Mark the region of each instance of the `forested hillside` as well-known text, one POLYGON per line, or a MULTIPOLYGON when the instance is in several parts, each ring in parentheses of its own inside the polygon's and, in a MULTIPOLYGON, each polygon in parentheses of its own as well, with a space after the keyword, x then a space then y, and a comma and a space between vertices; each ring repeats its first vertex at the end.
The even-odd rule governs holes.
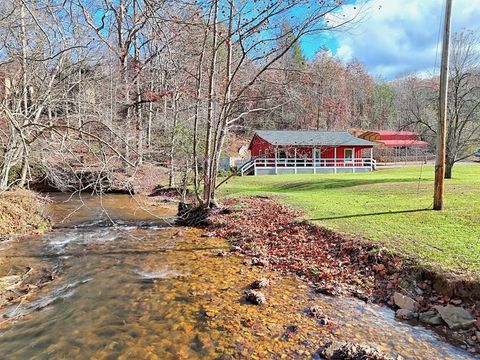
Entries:
MULTIPOLYGON (((247 138, 253 129, 364 129, 417 130, 427 141, 433 139, 437 104, 437 76, 407 74, 399 79, 373 78, 359 61, 344 63, 322 47, 322 42, 332 31, 347 31, 363 20, 368 8, 359 3, 354 12, 344 13, 342 1, 311 2, 233 1, 206 0, 202 1, 135 0, 105 1, 70 0, 61 2, 52 0, 29 1, 5 0, 0 4, 0 130, 1 152, 0 189, 42 182, 63 191, 119 189, 132 190, 132 180, 140 174, 153 174, 169 184, 192 182, 197 190, 204 189, 198 199, 208 205, 214 197, 219 159, 229 134, 247 138), (313 58, 306 58, 300 42, 309 35, 319 42, 320 49, 313 58)), ((473 50, 477 35, 467 31, 454 37, 452 63, 452 100, 448 160, 451 164, 471 153, 479 136, 478 56, 473 50)))

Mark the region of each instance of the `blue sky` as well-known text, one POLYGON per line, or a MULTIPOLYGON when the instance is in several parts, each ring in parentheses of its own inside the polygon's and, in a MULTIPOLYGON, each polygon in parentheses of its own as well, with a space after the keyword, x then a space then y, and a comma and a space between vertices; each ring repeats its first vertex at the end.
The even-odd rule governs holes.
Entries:
MULTIPOLYGON (((364 19, 347 31, 336 32, 328 36, 319 36, 302 39, 302 47, 307 57, 311 59, 320 47, 326 47, 336 56, 346 62, 355 58, 364 63, 372 75, 387 79, 391 79, 413 73, 427 74, 432 73, 437 69, 440 61, 440 24, 443 19, 444 0, 373 0, 368 3, 364 19)), ((454 0, 452 27, 453 32, 465 29, 480 30, 480 0, 454 0)), ((353 5, 349 5, 344 9, 347 14, 353 12, 353 5)))

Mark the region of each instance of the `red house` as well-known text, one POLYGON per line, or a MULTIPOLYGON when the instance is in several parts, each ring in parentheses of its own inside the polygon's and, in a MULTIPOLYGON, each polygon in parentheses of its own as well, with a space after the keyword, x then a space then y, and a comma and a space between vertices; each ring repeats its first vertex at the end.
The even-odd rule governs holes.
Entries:
POLYGON ((348 132, 304 131, 257 131, 250 143, 251 160, 241 166, 240 171, 242 175, 246 174, 252 171, 254 175, 282 174, 314 174, 318 173, 363 172, 372 171, 376 165, 372 157, 372 149, 375 144, 369 141, 355 137, 348 132))

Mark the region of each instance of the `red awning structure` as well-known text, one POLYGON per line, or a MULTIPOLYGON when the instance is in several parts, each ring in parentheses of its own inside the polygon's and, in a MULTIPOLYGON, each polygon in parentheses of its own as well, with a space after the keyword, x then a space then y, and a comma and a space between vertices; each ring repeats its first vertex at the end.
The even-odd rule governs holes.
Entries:
POLYGON ((419 135, 417 133, 408 131, 367 131, 359 136, 360 138, 371 141, 381 144, 381 146, 389 148, 427 148, 429 144, 426 142, 421 140, 419 135))

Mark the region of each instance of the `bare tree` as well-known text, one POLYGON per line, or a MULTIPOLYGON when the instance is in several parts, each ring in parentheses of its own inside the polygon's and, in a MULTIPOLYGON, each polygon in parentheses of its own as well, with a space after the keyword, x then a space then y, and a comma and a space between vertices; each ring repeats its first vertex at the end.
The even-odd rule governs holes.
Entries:
POLYGON ((7 140, 0 171, 0 189, 5 190, 9 185, 9 175, 12 167, 21 161, 22 167, 19 183, 22 187, 25 183, 29 168, 29 158, 31 154, 32 144, 38 140, 49 125, 43 122, 43 115, 57 87, 62 72, 68 65, 68 57, 70 52, 82 47, 82 45, 72 45, 65 29, 66 23, 63 18, 64 14, 58 6, 41 7, 36 4, 21 0, 17 1, 4 2, 2 8, 4 20, 1 30, 2 40, 8 47, 8 52, 2 54, 5 92, 0 111, 2 118, 8 125, 8 129, 4 136, 7 140), (27 37, 27 33, 36 35, 27 37))
MULTIPOLYGON (((449 73, 448 109, 447 128, 446 159, 446 178, 451 178, 454 164, 470 156, 480 140, 480 54, 478 50, 479 41, 478 33, 468 30, 455 34, 452 39, 452 46, 449 73)), ((436 132, 436 119, 438 115, 438 78, 420 79, 414 77, 409 77, 396 83, 397 95, 397 108, 404 124, 412 126, 420 126, 427 136, 433 137, 436 132)))
POLYGON ((336 17, 340 14, 342 6, 339 1, 325 1, 313 4, 308 1, 258 3, 254 10, 247 2, 231 0, 223 3, 213 0, 213 22, 211 51, 209 71, 209 100, 205 157, 203 175, 204 184, 203 207, 215 206, 215 192, 219 162, 225 139, 230 127, 249 113, 267 110, 260 108, 246 108, 241 106, 252 86, 288 53, 302 37, 311 34, 339 29, 354 21, 356 17, 332 21, 328 17, 336 17), (221 50, 226 54, 223 61, 217 63, 217 56, 221 50), (309 10, 306 16, 298 16, 306 6, 309 10), (285 18, 289 18, 290 27, 285 31, 285 18), (214 94, 216 97, 216 109, 212 107, 214 94), (221 7, 222 19, 216 15, 221 7))
MULTIPOLYGON (((61 4, 49 1, 9 0, 1 4, 1 35, 0 61, 5 91, 2 97, 0 136, 3 158, 0 174, 0 184, 3 189, 14 183, 24 185, 31 167, 39 168, 61 189, 73 189, 76 183, 97 183, 102 188, 116 178, 127 180, 136 173, 144 160, 158 167, 168 167, 169 186, 174 186, 179 171, 184 175, 192 167, 194 186, 198 201, 206 208, 214 206, 219 165, 226 137, 232 128, 257 115, 265 116, 278 110, 298 118, 297 127, 319 126, 318 110, 313 117, 305 105, 310 97, 303 88, 312 74, 298 43, 303 36, 341 29, 356 20, 356 16, 344 17, 341 2, 330 0, 313 3, 309 0, 249 3, 243 0, 188 0, 180 3, 172 0, 123 0, 115 2, 99 0, 70 0, 61 4)), ((352 107, 364 111, 364 95, 357 91, 352 107)), ((319 92, 330 89, 327 76, 323 76, 319 92)), ((348 83, 340 80, 336 98, 348 83)), ((183 184, 190 177, 181 176, 183 184)))
POLYGON ((452 178, 452 170, 455 163, 466 158, 472 154, 474 149, 473 147, 479 143, 480 139, 480 54, 478 47, 480 43, 478 33, 470 31, 464 31, 453 36, 451 57, 448 108, 447 145, 446 160, 446 178, 452 178))

